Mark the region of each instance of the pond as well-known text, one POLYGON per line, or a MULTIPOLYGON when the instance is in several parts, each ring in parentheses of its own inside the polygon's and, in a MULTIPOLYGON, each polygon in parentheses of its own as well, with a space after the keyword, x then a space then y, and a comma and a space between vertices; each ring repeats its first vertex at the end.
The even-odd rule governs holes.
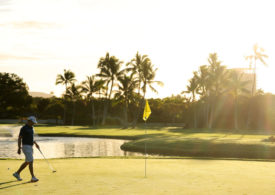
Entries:
MULTIPOLYGON (((59 158, 82 157, 88 157, 111 156, 142 156, 143 154, 139 153, 127 152, 120 149, 120 146, 128 140, 108 139, 94 138, 72 137, 49 137, 35 136, 35 139, 40 146, 41 151, 42 151, 46 158, 59 158)), ((18 155, 17 152, 17 138, 20 127, 8 127, 0 126, 0 158, 24 159, 24 154, 18 155)), ((42 159, 43 157, 38 150, 34 147, 34 159, 42 159)))

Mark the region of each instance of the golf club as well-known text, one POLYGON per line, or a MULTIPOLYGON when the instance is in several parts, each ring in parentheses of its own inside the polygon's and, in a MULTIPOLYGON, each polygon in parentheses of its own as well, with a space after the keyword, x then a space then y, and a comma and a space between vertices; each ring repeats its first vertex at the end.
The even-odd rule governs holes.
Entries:
POLYGON ((38 148, 38 150, 39 150, 41 154, 44 158, 46 161, 48 165, 54 174, 56 171, 57 170, 54 170, 50 163, 48 161, 45 157, 41 150, 38 148))

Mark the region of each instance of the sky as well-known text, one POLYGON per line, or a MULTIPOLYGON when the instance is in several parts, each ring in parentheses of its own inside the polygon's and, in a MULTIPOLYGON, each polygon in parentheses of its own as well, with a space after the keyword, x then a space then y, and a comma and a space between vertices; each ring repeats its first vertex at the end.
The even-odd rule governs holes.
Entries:
POLYGON ((126 63, 135 57, 136 52, 148 55, 157 70, 156 79, 164 83, 163 87, 156 87, 159 93, 148 93, 148 97, 161 98, 178 94, 186 90, 186 86, 194 71, 198 70, 199 66, 206 64, 209 53, 216 52, 223 65, 229 68, 245 68, 249 67, 249 62, 244 60, 244 56, 252 54, 253 45, 257 43, 269 57, 266 61, 269 66, 266 67, 259 63, 258 67, 257 87, 267 92, 275 93, 275 74, 275 34, 274 21, 275 16, 273 0, 191 0, 56 0, 0 0, 0 72, 14 73, 23 78, 29 87, 29 91, 43 92, 48 93, 52 92, 59 97, 64 91, 64 86, 55 86, 56 74, 62 74, 64 69, 69 69, 74 72, 79 83, 85 80, 86 76, 90 76, 98 73, 97 65, 100 58, 108 52, 126 63))

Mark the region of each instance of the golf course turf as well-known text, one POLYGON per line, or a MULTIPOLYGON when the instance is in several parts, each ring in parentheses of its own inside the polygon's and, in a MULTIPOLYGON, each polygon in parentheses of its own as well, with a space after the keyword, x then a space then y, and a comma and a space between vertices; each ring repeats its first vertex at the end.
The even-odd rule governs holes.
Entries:
POLYGON ((57 126, 39 125, 34 128, 39 136, 77 136, 127 139, 131 141, 124 144, 122 148, 129 151, 144 151, 144 146, 146 142, 148 153, 168 155, 165 157, 148 157, 147 162, 147 178, 144 177, 144 168, 145 160, 141 157, 124 157, 88 158, 49 159, 50 163, 57 172, 53 174, 45 160, 35 160, 34 166, 35 174, 40 181, 36 183, 29 183, 30 179, 29 170, 25 169, 21 175, 24 181, 17 181, 12 175, 24 160, 0 159, 0 194, 100 194, 224 194, 275 194, 274 182, 275 174, 274 149, 275 145, 271 142, 262 142, 272 134, 270 132, 242 131, 238 132, 222 130, 196 130, 168 127, 147 128, 147 135, 144 134, 144 128, 130 129, 109 128, 95 129, 84 126, 57 126), (184 156, 184 158, 168 157, 173 155, 184 156))
POLYGON ((21 175, 23 181, 16 181, 12 174, 22 162, 22 160, 0 160, 0 195, 21 194, 275 194, 274 182, 275 176, 275 162, 246 161, 226 160, 174 159, 147 159, 147 178, 144 177, 144 159, 102 158, 76 158, 74 159, 50 159, 50 162, 57 171, 56 173, 52 173, 44 160, 35 160, 35 174, 41 180, 36 183, 27 183, 30 179, 29 170, 25 169, 21 175))
POLYGON ((37 133, 41 136, 70 136, 93 137, 123 139, 132 140, 124 144, 120 147, 125 151, 140 152, 144 152, 145 142, 147 146, 147 153, 152 154, 172 156, 204 157, 217 158, 226 158, 269 159, 275 159, 275 144, 272 142, 264 142, 273 132, 257 131, 246 131, 242 130, 238 131, 228 130, 189 129, 185 129, 178 127, 164 127, 160 126, 154 127, 147 127, 147 134, 145 134, 145 128, 144 126, 134 129, 123 129, 111 127, 108 127, 96 129, 86 126, 52 126, 43 125, 35 127, 37 133))

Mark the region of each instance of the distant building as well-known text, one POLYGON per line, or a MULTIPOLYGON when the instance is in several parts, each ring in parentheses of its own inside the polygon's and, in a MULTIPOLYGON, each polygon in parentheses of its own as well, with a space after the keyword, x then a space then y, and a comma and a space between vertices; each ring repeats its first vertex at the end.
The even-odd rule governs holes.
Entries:
POLYGON ((35 97, 50 98, 54 96, 53 94, 49 94, 42 92, 29 92, 30 96, 35 97))
POLYGON ((251 95, 252 93, 252 86, 253 88, 253 92, 255 95, 256 91, 257 87, 256 88, 257 84, 257 80, 256 73, 253 72, 253 69, 247 68, 231 68, 233 69, 228 69, 230 70, 238 72, 241 76, 242 74, 241 79, 244 81, 248 81, 250 82, 246 85, 247 89, 247 91, 248 89, 251 95), (255 75, 255 81, 254 88, 253 86, 254 78, 255 75))

